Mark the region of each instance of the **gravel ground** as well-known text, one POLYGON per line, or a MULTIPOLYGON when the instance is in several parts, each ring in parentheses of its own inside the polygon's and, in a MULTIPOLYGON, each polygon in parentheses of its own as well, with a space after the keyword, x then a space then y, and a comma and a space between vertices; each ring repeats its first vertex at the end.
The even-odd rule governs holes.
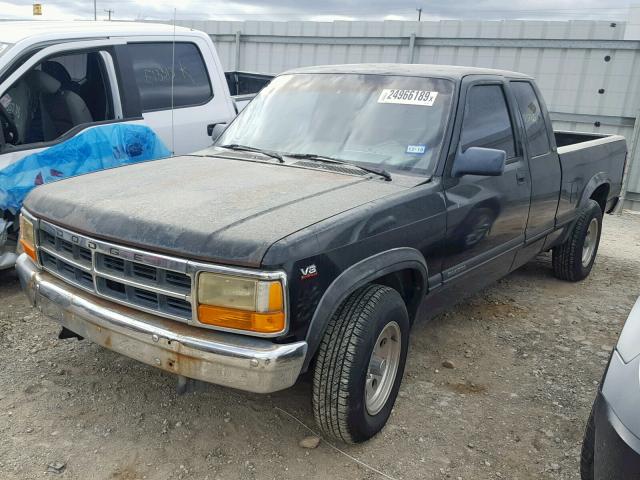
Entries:
POLYGON ((323 441, 316 449, 302 449, 297 443, 310 433, 296 419, 314 429, 308 378, 291 389, 268 396, 252 395, 210 385, 198 385, 194 392, 177 396, 174 377, 88 343, 74 340, 57 341, 57 326, 28 307, 13 271, 0 274, 0 479, 60 478, 67 479, 296 479, 300 478, 355 479, 524 479, 528 478, 577 479, 582 432, 603 369, 623 323, 640 291, 640 215, 626 214, 621 217, 607 216, 600 252, 591 276, 580 284, 565 283, 551 277, 550 256, 545 254, 500 282, 430 322, 415 325, 403 386, 387 427, 373 441, 354 447, 339 446, 350 458, 323 441), (354 458, 378 471, 359 465, 354 458))

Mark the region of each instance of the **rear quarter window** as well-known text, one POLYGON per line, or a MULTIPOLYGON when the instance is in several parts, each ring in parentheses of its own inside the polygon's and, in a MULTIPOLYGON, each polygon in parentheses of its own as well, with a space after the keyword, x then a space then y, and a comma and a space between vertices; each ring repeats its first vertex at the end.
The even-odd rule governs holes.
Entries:
POLYGON ((175 43, 175 70, 171 62, 174 58, 172 42, 162 42, 160 43, 139 43, 129 44, 128 48, 135 78, 139 91, 143 111, 149 111, 169 109, 173 106, 177 108, 201 105, 213 98, 213 93, 206 65, 198 47, 194 43, 181 42, 175 43), (172 99, 172 75, 173 77, 173 102, 172 99))
POLYGON ((527 143, 530 157, 542 155, 550 151, 550 145, 547 133, 547 129, 539 101, 531 84, 527 82, 520 81, 511 83, 513 93, 516 98, 517 104, 523 119, 524 124, 527 137, 527 143))

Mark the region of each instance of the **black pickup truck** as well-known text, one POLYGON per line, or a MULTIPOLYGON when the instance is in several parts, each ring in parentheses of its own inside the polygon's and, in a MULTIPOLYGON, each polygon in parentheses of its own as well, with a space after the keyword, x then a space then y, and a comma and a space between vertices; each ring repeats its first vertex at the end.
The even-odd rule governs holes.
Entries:
POLYGON ((389 418, 403 375, 411 326, 417 317, 429 317, 523 265, 539 253, 553 250, 553 273, 562 280, 578 281, 590 274, 596 255, 604 214, 616 207, 628 150, 623 137, 553 131, 544 102, 532 78, 513 72, 448 66, 372 64, 304 68, 278 75, 227 128, 214 127, 214 146, 195 154, 92 173, 36 188, 26 200, 21 219, 21 254, 16 267, 29 301, 64 327, 60 337, 81 336, 135 359, 188 378, 265 394, 292 386, 303 372, 313 372, 313 411, 323 434, 347 442, 361 442, 375 435, 389 418))

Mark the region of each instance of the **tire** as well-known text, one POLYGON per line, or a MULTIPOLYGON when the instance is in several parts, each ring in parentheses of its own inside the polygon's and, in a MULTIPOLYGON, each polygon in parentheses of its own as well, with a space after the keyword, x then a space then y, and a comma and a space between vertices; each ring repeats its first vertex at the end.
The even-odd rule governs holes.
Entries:
POLYGON ((407 355, 410 324, 405 302, 397 291, 385 286, 369 284, 350 295, 338 308, 331 319, 320 345, 314 372, 312 401, 315 420, 322 432, 327 437, 347 443, 359 443, 370 439, 384 427, 390 415, 400 387, 407 355), (373 360, 372 354, 377 345, 376 356, 377 362, 373 360), (388 360, 382 363, 378 360, 388 356, 388 360), (373 370, 379 374, 370 375, 373 370), (378 376, 382 370, 386 373, 378 376))
POLYGON ((594 417, 595 403, 594 403, 586 426, 582 445, 580 463, 580 470, 581 480, 594 480, 594 460, 595 438, 595 424, 594 417))
POLYGON ((554 275, 560 279, 574 282, 582 280, 589 275, 596 257, 601 235, 603 214, 599 204, 594 200, 589 200, 585 209, 581 212, 569 237, 565 242, 553 249, 552 260, 554 275))

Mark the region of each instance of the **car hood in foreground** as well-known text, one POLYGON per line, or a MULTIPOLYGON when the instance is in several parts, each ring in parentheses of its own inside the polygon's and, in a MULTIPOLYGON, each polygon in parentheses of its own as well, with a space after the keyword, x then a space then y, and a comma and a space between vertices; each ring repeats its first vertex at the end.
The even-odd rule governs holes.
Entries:
POLYGON ((112 242, 199 260, 258 267, 266 251, 277 240, 322 220, 407 187, 373 177, 348 175, 276 164, 216 157, 183 156, 133 165, 80 176, 36 188, 25 201, 25 208, 36 216, 80 233, 112 242))

